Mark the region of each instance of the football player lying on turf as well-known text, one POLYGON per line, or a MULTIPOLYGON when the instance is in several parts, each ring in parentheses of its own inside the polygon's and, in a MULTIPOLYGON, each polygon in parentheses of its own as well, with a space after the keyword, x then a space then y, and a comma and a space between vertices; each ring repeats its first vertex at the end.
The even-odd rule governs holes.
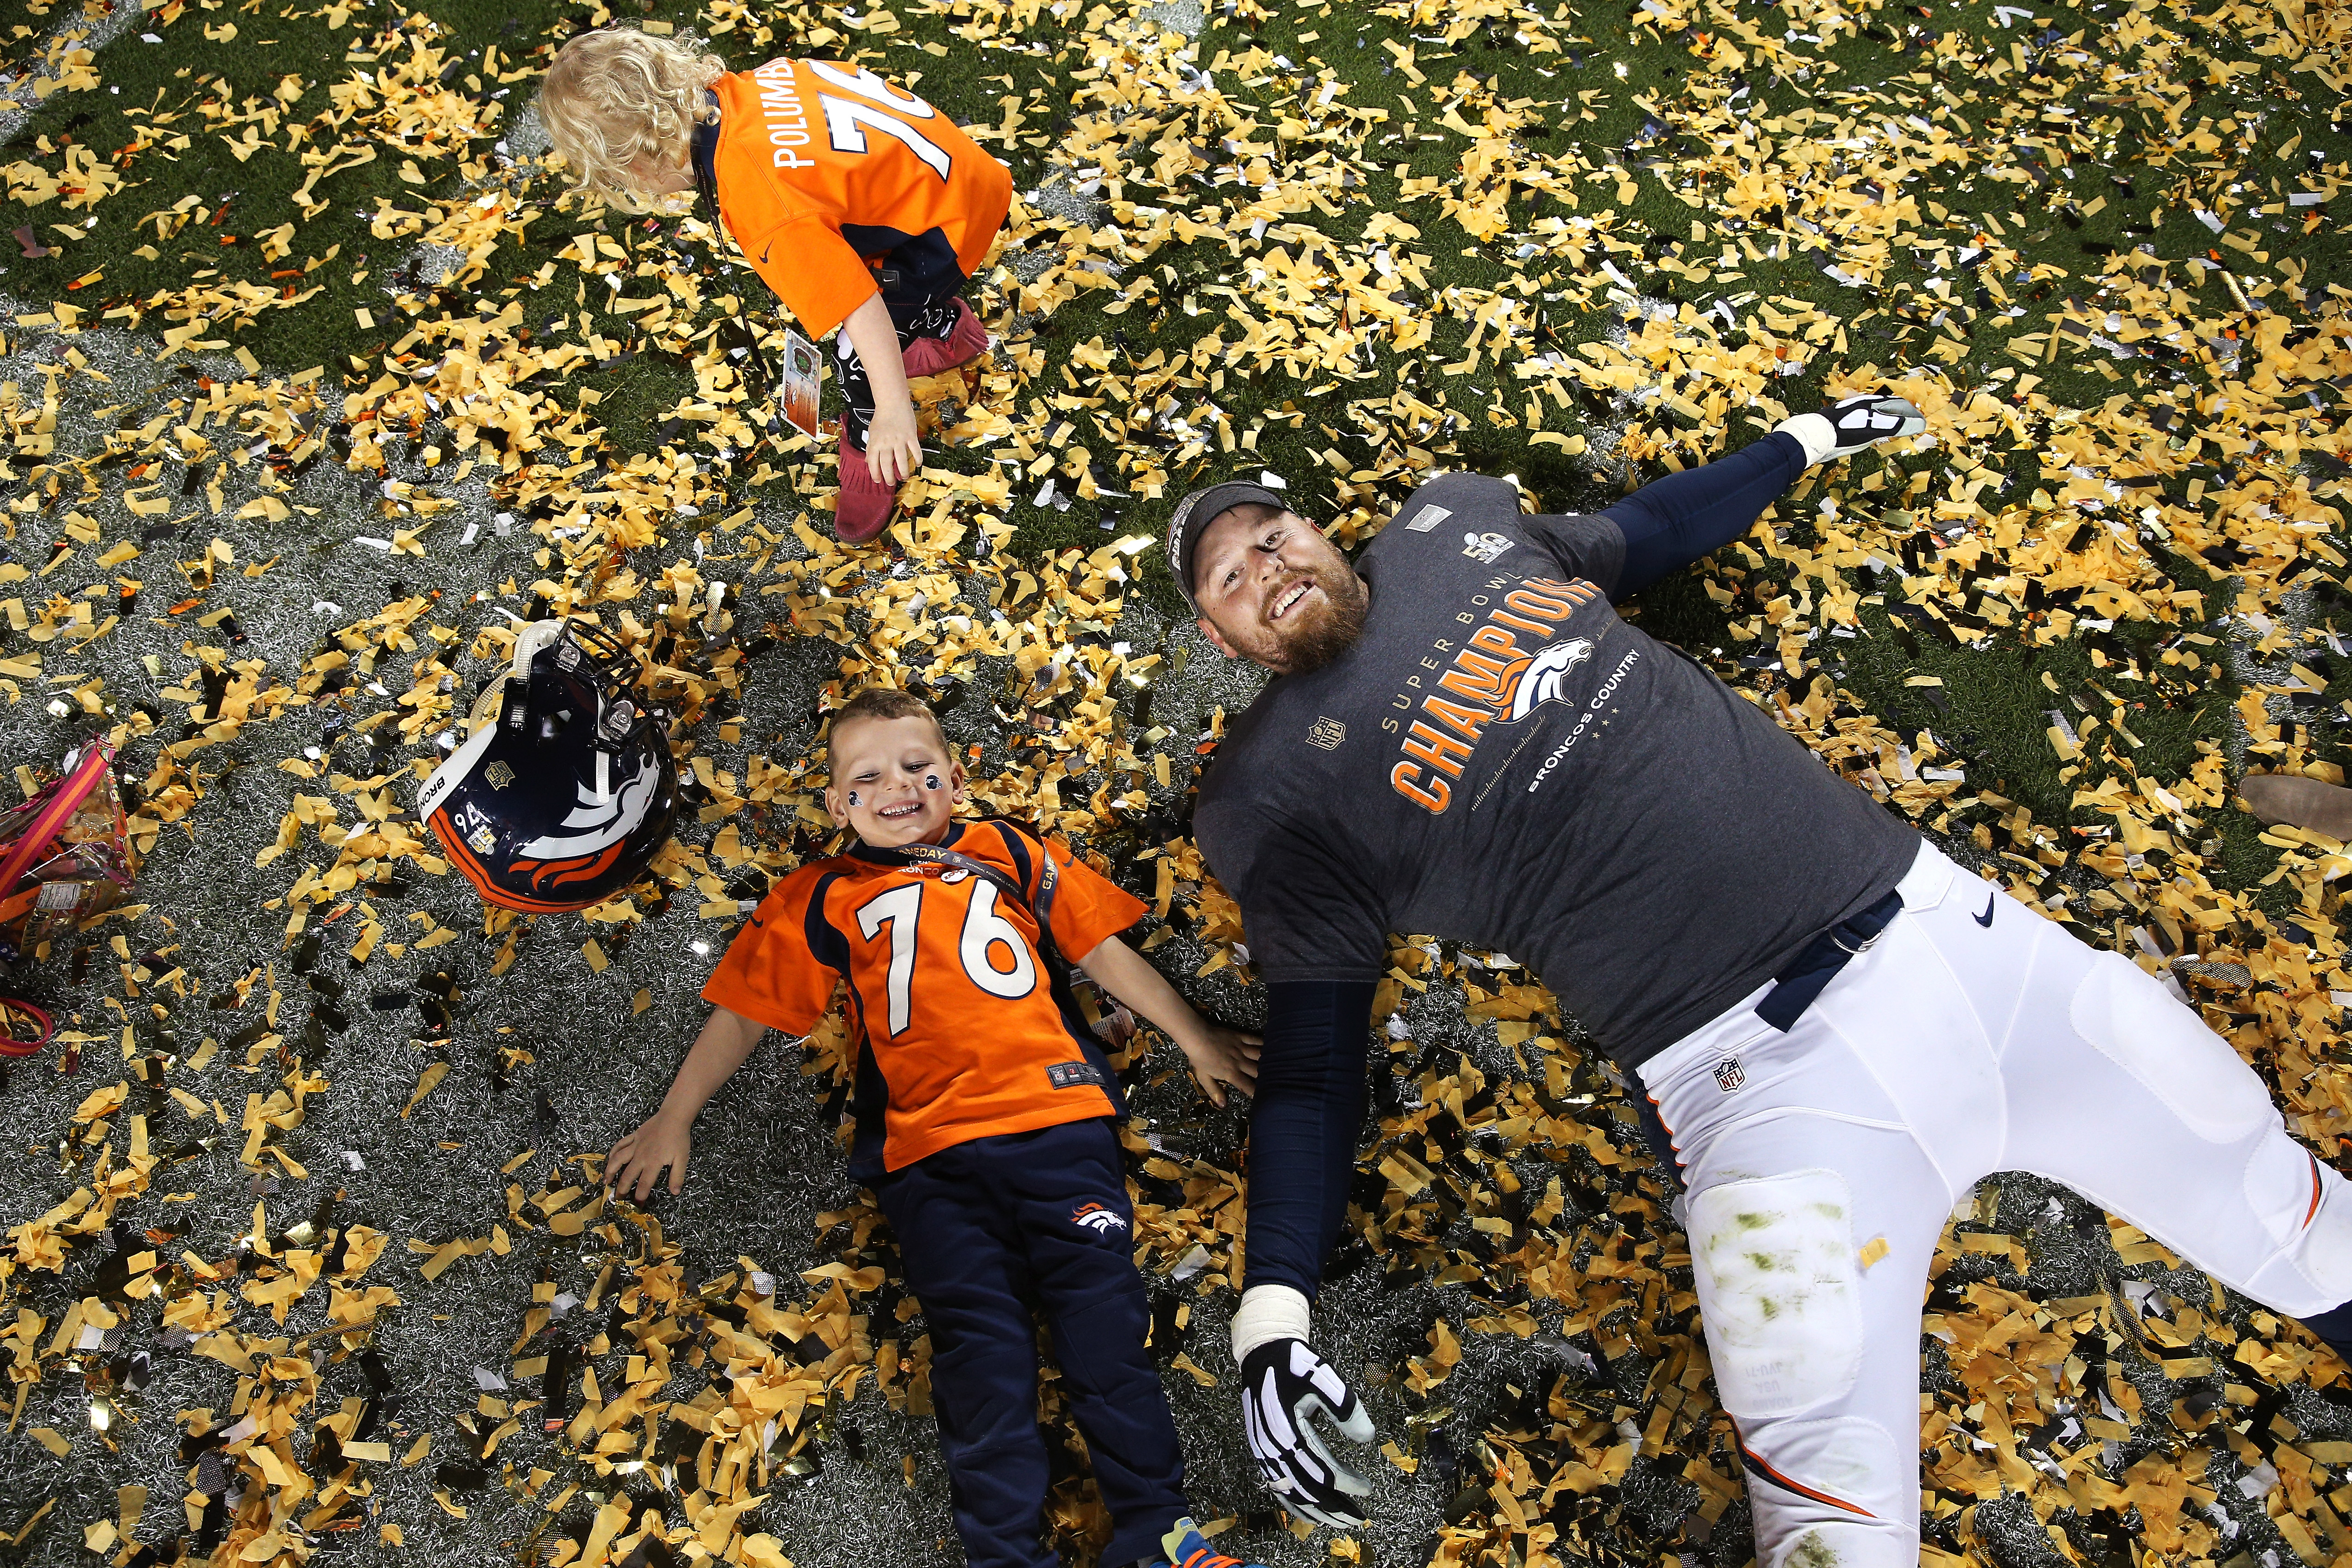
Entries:
POLYGON ((845 543, 873 538, 889 520, 897 487, 921 462, 908 377, 937 374, 973 360, 988 347, 988 335, 960 294, 986 256, 1010 208, 1011 172, 924 100, 856 66, 783 58, 733 75, 690 34, 658 38, 622 26, 577 36, 556 53, 539 99, 551 139, 582 188, 625 208, 642 209, 694 191, 714 229, 723 223, 752 266, 813 338, 842 329, 835 350, 844 399, 835 531, 845 543))
POLYGON ((1920 1322, 1924 1281, 1947 1214, 1987 1174, 2018 1168, 2063 1182, 2341 1351, 2352 1343, 2352 1191, 2287 1132, 2256 1073, 2156 980, 1966 873, 1695 662, 1618 618, 1612 604, 1741 535, 1808 467, 1926 424, 1901 399, 1862 395, 1793 419, 1742 451, 1657 481, 1596 516, 1520 516, 1512 485, 1466 475, 1437 478, 1414 494, 1354 565, 1273 494, 1227 484, 1186 497, 1171 519, 1171 566, 1215 646, 1278 673, 1227 734, 1202 789, 1195 828, 1210 865, 1236 899, 1270 998, 1250 1140, 1246 1290, 1232 1325, 1248 1442, 1283 1506, 1325 1524, 1354 1522, 1368 1488, 1334 1460, 1309 1423, 1328 1415, 1350 1439, 1371 1437, 1370 1416, 1312 1347, 1310 1312, 1323 1258, 1344 1218, 1362 1102, 1366 1020, 1391 932, 1426 933, 1507 951, 1528 962, 1653 1103, 1687 1186, 1689 1246, 1712 1366, 1748 1468, 1759 1564, 1910 1568, 1918 1562, 1920 1322))
POLYGON ((612 1188, 643 1198, 666 1167, 682 1190, 696 1114, 772 1027, 796 1037, 814 1030, 843 981, 848 1025, 858 1046, 851 1176, 874 1190, 891 1223, 934 1344, 932 1379, 958 1531, 972 1568, 1056 1568, 1039 1531, 1052 1476, 1037 1416, 1036 1315, 1044 1314, 1113 1531, 1103 1563, 1245 1568, 1209 1548, 1188 1515, 1177 1433, 1146 1342, 1150 1302, 1132 1257, 1132 1217, 1114 1118, 1121 1114, 1116 1079, 1072 998, 1060 953, 1076 954, 1089 977, 1175 1039, 1204 1091, 1222 1105, 1225 1084, 1251 1087, 1256 1038, 1208 1025, 1118 936, 1146 907, 1079 861, 1003 821, 958 821, 966 781, 931 710, 908 693, 876 688, 854 699, 832 718, 827 812, 860 841, 845 853, 801 866, 766 896, 703 990, 714 1008, 657 1113, 614 1146, 605 1176, 612 1188))

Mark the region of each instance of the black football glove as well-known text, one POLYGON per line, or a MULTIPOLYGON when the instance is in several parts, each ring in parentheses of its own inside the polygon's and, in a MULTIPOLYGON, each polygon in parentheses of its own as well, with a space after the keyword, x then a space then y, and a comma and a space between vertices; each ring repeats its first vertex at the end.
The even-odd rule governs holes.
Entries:
POLYGON ((1923 413, 1907 400, 1892 394, 1870 393, 1845 397, 1821 412, 1793 416, 1776 427, 1778 432, 1793 434, 1804 447, 1809 466, 1849 456, 1882 441, 1922 434, 1927 425, 1923 413))
POLYGON ((1243 1412, 1246 1438, 1263 1480, 1284 1509, 1315 1523, 1340 1530, 1356 1529, 1365 1521, 1357 1500, 1370 1495, 1370 1482, 1339 1464, 1312 1424, 1318 1417, 1329 1416, 1340 1435, 1358 1444, 1370 1442, 1377 1434, 1370 1415, 1339 1376, 1303 1339, 1271 1339, 1251 1350, 1243 1362, 1243 1412))
POLYGON ((1842 399, 1823 412, 1836 435, 1836 455, 1845 456, 1884 440, 1922 434, 1927 423, 1921 411, 1905 398, 1887 394, 1864 394, 1842 399))

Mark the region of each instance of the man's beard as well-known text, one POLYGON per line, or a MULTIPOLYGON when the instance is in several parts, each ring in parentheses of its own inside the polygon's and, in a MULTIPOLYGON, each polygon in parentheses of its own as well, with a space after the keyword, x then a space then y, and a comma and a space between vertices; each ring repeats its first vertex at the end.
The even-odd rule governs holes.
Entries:
MULTIPOLYGON (((1297 622, 1264 623, 1277 643, 1282 674, 1306 674, 1324 667, 1352 647, 1360 636, 1368 612, 1368 598, 1361 580, 1344 562, 1315 572, 1311 579, 1323 591, 1326 602, 1309 618, 1297 622)), ((1286 592, 1292 584, 1286 584, 1276 592, 1286 592)))

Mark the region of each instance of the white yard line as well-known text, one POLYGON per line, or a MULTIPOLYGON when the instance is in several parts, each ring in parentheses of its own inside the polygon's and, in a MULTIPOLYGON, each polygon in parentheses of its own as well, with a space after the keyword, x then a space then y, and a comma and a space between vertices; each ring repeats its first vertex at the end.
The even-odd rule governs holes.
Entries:
POLYGON ((5 144, 20 131, 46 102, 36 96, 39 82, 58 79, 63 73, 48 65, 48 57, 59 42, 68 40, 97 54, 147 15, 136 0, 115 0, 111 9, 95 18, 82 14, 63 21, 22 57, 31 64, 25 75, 0 79, 0 101, 14 100, 22 107, 0 111, 0 144, 5 144))

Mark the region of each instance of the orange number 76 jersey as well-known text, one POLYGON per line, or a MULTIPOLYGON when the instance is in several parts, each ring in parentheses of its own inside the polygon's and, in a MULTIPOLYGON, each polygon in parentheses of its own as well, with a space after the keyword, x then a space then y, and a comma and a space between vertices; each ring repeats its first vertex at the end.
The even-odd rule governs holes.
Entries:
MULTIPOLYGON (((857 1164, 864 1164, 879 1134, 882 1168, 896 1170, 940 1149, 978 1138, 1116 1113, 1112 1082, 1092 1037, 1041 956, 1033 915, 982 877, 861 847, 793 871, 761 903, 703 989, 704 999, 793 1036, 808 1034, 826 1012, 837 980, 847 982, 847 1021, 861 1048, 857 1097, 861 1124, 857 1164)), ((1059 880, 1050 915, 1055 946, 1074 963, 1139 918, 1146 906, 1058 847, 1051 851, 1059 880)), ((1006 873, 1034 899, 1046 846, 1009 823, 993 821, 956 824, 944 844, 1006 873)))
POLYGON ((813 60, 781 59, 719 79, 720 122, 713 169, 721 214, 749 259, 811 336, 828 333, 877 289, 866 258, 889 256, 917 292, 953 293, 979 268, 1009 209, 1010 172, 961 131, 947 114, 862 68, 813 60))

